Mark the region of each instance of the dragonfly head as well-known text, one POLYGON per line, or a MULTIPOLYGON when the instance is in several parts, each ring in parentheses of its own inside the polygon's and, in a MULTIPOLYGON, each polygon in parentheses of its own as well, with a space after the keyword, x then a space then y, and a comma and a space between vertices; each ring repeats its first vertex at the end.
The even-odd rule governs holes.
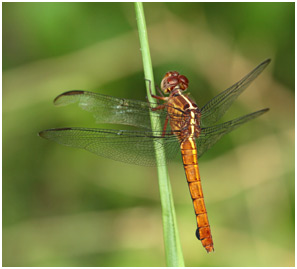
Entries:
POLYGON ((166 73, 162 81, 161 82, 161 88, 164 93, 169 93, 175 89, 177 88, 183 91, 187 89, 189 81, 188 80, 184 75, 180 75, 178 72, 174 71, 171 71, 166 73))

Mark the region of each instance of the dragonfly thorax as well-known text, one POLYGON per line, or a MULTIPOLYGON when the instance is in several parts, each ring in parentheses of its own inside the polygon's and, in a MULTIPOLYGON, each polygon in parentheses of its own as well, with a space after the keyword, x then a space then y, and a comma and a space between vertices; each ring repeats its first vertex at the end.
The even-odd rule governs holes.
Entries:
POLYGON ((178 72, 174 71, 171 71, 166 73, 162 81, 161 82, 161 88, 164 93, 169 93, 173 90, 178 88, 179 89, 183 91, 187 89, 189 81, 188 80, 184 75, 180 75, 178 72))

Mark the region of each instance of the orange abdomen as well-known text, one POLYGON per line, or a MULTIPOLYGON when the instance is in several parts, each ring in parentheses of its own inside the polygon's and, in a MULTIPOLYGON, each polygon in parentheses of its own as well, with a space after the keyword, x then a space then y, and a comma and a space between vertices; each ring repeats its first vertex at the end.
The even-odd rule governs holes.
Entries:
POLYGON ((199 240, 201 240, 202 244, 207 251, 210 252, 214 250, 211 232, 205 205, 201 183, 197 158, 197 153, 196 144, 194 138, 190 138, 181 142, 181 150, 183 161, 185 171, 189 187, 190 192, 193 202, 197 223, 197 227, 196 235, 199 240))

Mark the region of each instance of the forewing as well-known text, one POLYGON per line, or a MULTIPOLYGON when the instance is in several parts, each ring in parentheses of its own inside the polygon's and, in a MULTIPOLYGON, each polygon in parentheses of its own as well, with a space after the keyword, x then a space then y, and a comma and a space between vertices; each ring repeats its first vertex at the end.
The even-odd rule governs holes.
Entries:
POLYGON ((75 128, 62 128, 58 129, 51 129, 40 132, 39 135, 44 138, 48 139, 67 146, 84 149, 100 156, 123 162, 140 165, 148 166, 152 166, 156 165, 155 158, 155 147, 158 149, 164 147, 167 160, 174 159, 176 154, 180 150, 178 141, 176 136, 171 134, 163 134, 159 132, 154 132, 150 131, 144 132, 139 132, 123 130, 97 129, 75 128))
POLYGON ((212 99, 205 105, 201 108, 201 127, 211 126, 221 118, 231 105, 234 101, 252 82, 266 67, 270 62, 270 58, 259 65, 247 75, 239 81, 212 99))
POLYGON ((151 118, 159 120, 164 123, 166 116, 166 110, 158 110, 152 111, 152 109, 158 105, 152 103, 113 97, 95 93, 84 91, 69 91, 58 96, 53 102, 57 105, 66 105, 74 103, 78 103, 83 110, 93 113, 97 123, 102 123, 121 124, 151 129, 151 118))
POLYGON ((210 127, 202 128, 199 136, 196 140, 198 155, 198 157, 200 157, 208 150, 218 141, 226 134, 232 131, 248 121, 253 119, 261 115, 269 110, 270 109, 264 109, 244 116, 224 123, 214 126, 210 127))

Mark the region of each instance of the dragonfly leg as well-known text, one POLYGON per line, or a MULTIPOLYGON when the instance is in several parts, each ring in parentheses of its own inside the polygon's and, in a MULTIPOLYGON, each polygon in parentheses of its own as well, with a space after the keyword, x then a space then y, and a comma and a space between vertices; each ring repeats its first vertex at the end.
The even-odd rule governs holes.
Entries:
POLYGON ((159 96, 151 94, 152 97, 158 100, 167 101, 168 99, 168 97, 159 96))
POLYGON ((146 80, 149 82, 149 89, 151 97, 152 97, 158 100, 167 101, 168 99, 168 97, 160 96, 159 96, 152 94, 151 87, 151 80, 145 79, 146 80))
MULTIPOLYGON (((169 115, 166 115, 165 121, 162 133, 162 137, 166 136, 165 135, 168 122, 169 118, 169 115)), ((165 109, 166 105, 165 107, 165 104, 161 104, 163 105, 160 105, 154 108, 151 108, 152 111, 161 110, 165 109)))
POLYGON ((153 111, 166 109, 164 108, 166 107, 165 104, 161 104, 163 105, 158 105, 157 107, 153 108, 150 109, 153 111))
POLYGON ((163 97, 164 95, 159 86, 157 85, 155 85, 155 87, 158 91, 161 96, 163 97))
POLYGON ((166 132, 167 125, 168 123, 169 115, 167 115, 165 119, 164 127, 163 128, 162 137, 164 137, 166 132))

